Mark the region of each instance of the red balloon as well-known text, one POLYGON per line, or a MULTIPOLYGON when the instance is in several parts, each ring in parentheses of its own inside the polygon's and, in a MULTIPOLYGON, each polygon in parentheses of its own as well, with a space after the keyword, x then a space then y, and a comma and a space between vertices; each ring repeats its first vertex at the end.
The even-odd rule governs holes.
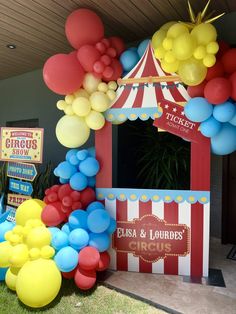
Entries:
POLYGON ((108 78, 104 77, 103 76, 103 80, 107 82, 111 81, 115 81, 119 78, 120 78, 123 71, 122 65, 121 64, 117 59, 113 59, 111 64, 110 65, 110 66, 114 71, 111 77, 108 78))
POLYGON ((78 266, 75 273, 74 279, 76 286, 82 290, 87 290, 93 287, 96 282, 96 273, 93 269, 92 271, 84 270, 79 266, 78 266))
POLYGON ((226 51, 230 49, 229 43, 228 45, 225 41, 221 40, 219 42, 218 40, 219 48, 219 49, 216 55, 216 58, 219 59, 221 58, 226 51))
POLYGON ((53 185, 50 189, 51 191, 56 192, 58 191, 61 185, 57 184, 59 185, 53 185))
POLYGON ((76 270, 75 268, 74 270, 73 270, 69 272, 61 272, 63 277, 67 279, 71 279, 74 278, 76 270))
POLYGON ((58 199, 57 193, 52 191, 53 192, 51 192, 48 194, 47 198, 50 203, 53 202, 57 201, 58 199))
POLYGON ((110 59, 112 58, 105 54, 103 55, 102 55, 100 59, 102 63, 103 61, 104 65, 108 66, 108 64, 109 66, 112 60, 110 59))
POLYGON ((70 195, 70 196, 73 200, 74 201, 79 201, 80 199, 80 192, 78 191, 73 191, 70 195))
POLYGON ((62 184, 58 190, 58 196, 61 201, 62 201, 65 196, 69 196, 74 190, 72 190, 69 184, 63 184, 63 186, 62 184))
POLYGON ((230 95, 233 100, 236 100, 236 72, 234 72, 230 77, 230 79, 229 77, 232 87, 231 95, 230 95))
POLYGON ((82 205, 80 201, 77 201, 72 204, 72 209, 71 207, 72 210, 81 209, 82 207, 82 205))
POLYGON ((104 53, 105 53, 107 48, 104 43, 100 42, 98 42, 98 44, 97 42, 95 46, 98 51, 103 54, 104 53))
POLYGON ((82 204, 82 208, 86 208, 90 203, 96 200, 96 197, 95 192, 92 188, 88 187, 87 188, 80 192, 81 193, 81 197, 80 200, 82 204))
POLYGON ((98 266, 96 270, 98 271, 102 271, 106 270, 109 266, 110 262, 110 256, 108 252, 107 251, 103 251, 105 252, 100 253, 100 258, 98 266))
POLYGON ((204 97, 204 88, 207 82, 205 81, 204 81, 198 85, 194 86, 188 86, 187 91, 189 95, 191 98, 198 97, 204 97))
POLYGON ((73 199, 71 197, 67 195, 68 196, 64 196, 62 200, 62 202, 63 206, 67 207, 71 207, 73 202, 73 199))
POLYGON ((65 220, 66 216, 61 210, 61 203, 59 202, 53 202, 55 203, 51 203, 45 206, 42 212, 41 217, 42 221, 48 226, 56 226, 63 222, 65 220))
POLYGON ((110 79, 112 76, 114 72, 113 68, 110 66, 109 66, 105 67, 105 68, 102 74, 103 74, 103 77, 108 80, 110 80, 110 79))
POLYGON ((115 58, 117 55, 116 50, 114 48, 110 47, 109 47, 106 52, 108 56, 113 57, 111 58, 115 58))
POLYGON ((79 265, 82 269, 87 270, 94 270, 98 267, 99 259, 100 261, 100 256, 99 252, 96 248, 88 246, 84 248, 79 252, 79 265))
POLYGON ((124 41, 119 37, 117 37, 113 36, 115 37, 110 37, 109 40, 111 44, 112 47, 115 48, 115 49, 117 53, 117 57, 119 57, 120 56, 123 51, 124 53, 125 47, 124 41))
POLYGON ((43 70, 43 75, 44 81, 48 88, 54 92, 61 95, 65 95, 73 93, 81 87, 84 77, 84 71, 75 54, 56 54, 48 59, 44 65, 43 70))
POLYGON ((232 88, 230 81, 227 79, 222 77, 218 77, 213 79, 208 82, 207 83, 204 89, 204 96, 208 101, 209 102, 216 105, 224 102, 229 98, 231 94, 232 88))
POLYGON ((100 59, 101 55, 101 54, 94 46, 90 45, 85 45, 78 49, 77 57, 82 66, 86 72, 92 72, 94 63, 100 59))
POLYGON ((205 79, 208 81, 216 77, 223 77, 224 75, 224 68, 222 62, 219 60, 217 60, 215 64, 211 67, 207 69, 207 74, 205 79))
POLYGON ((99 74, 103 72, 105 67, 105 66, 102 61, 98 61, 94 63, 93 67, 93 71, 99 74))
POLYGON ((232 48, 232 49, 227 50, 222 57, 221 60, 223 64, 225 72, 231 74, 236 71, 236 48, 232 48))
POLYGON ((66 36, 70 44, 76 49, 78 49, 84 45, 89 44, 95 44, 99 41, 104 37, 104 27, 102 21, 98 15, 94 12, 88 9, 78 9, 71 13, 66 20, 65 29, 66 36))

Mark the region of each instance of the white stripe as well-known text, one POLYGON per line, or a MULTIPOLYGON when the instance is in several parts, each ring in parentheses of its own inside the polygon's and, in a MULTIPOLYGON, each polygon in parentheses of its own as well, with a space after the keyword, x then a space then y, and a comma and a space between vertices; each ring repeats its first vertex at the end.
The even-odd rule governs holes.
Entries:
MULTIPOLYGON (((178 223, 181 224, 185 224, 189 227, 191 227, 191 204, 190 204, 186 201, 182 202, 184 203, 179 203, 178 206, 178 223)), ((178 273, 179 275, 183 275, 190 276, 191 270, 191 261, 190 254, 189 254, 184 257, 179 256, 178 259, 178 273)))
POLYGON ((142 108, 153 108, 153 107, 157 109, 157 102, 160 100, 157 100, 155 91, 155 87, 149 86, 151 87, 146 87, 145 85, 144 89, 144 93, 142 103, 142 108))
POLYGON ((139 257, 135 257, 132 253, 129 253, 127 254, 128 258, 128 271, 132 271, 139 272, 139 257))
MULTIPOLYGON (((116 220, 116 200, 111 200, 105 199, 105 207, 108 212, 109 212, 110 216, 116 220)), ((109 268, 115 270, 117 269, 117 265, 116 250, 113 249, 111 245, 108 251, 111 259, 109 268)))
MULTIPOLYGON (((178 90, 184 99, 187 101, 191 98, 190 97, 186 89, 183 85, 179 85, 178 88, 178 90)), ((177 83, 179 82, 174 82, 177 83)))
POLYGON ((210 203, 206 203, 208 204, 204 204, 203 209, 204 209, 203 234, 203 276, 207 277, 208 276, 209 264, 209 236, 210 210, 210 203))
MULTIPOLYGON (((164 201, 162 200, 158 202, 152 202, 152 214, 156 216, 160 219, 164 219, 164 201)), ((164 259, 160 259, 156 262, 152 263, 152 273, 164 273, 164 259)))

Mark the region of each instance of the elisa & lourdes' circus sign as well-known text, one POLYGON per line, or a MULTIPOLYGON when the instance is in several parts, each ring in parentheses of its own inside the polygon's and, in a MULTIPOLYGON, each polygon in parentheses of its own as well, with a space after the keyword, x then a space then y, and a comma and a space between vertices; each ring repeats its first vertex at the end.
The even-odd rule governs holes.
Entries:
POLYGON ((43 129, 39 128, 10 128, 2 127, 1 130, 0 156, 0 160, 9 161, 20 161, 27 162, 42 163, 43 143, 43 129))
POLYGON ((127 221, 117 221, 117 229, 113 236, 113 248, 118 252, 124 252, 131 253, 147 262, 153 263, 159 259, 164 258, 167 256, 186 256, 190 251, 190 228, 183 224, 170 224, 165 221, 160 219, 154 215, 144 215, 143 217, 126 222, 127 221))

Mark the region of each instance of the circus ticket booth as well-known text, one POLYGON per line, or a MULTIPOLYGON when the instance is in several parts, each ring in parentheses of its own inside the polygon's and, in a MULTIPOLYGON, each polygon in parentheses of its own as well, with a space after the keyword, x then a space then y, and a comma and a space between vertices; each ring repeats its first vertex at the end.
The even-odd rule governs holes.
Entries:
POLYGON ((112 246, 110 250, 111 258, 111 268, 117 270, 153 273, 159 273, 190 276, 197 277, 208 276, 210 191, 210 144, 207 138, 203 137, 198 130, 200 124, 192 122, 185 117, 183 107, 189 97, 184 87, 177 76, 164 73, 154 55, 150 44, 139 62, 124 78, 120 80, 116 98, 111 107, 106 113, 106 124, 104 128, 96 132, 96 153, 101 165, 101 170, 97 176, 96 191, 98 199, 105 202, 106 207, 117 222, 117 229, 113 237, 112 246), (191 157, 190 190, 165 190, 147 189, 113 188, 112 183, 112 122, 129 120, 134 121, 138 118, 142 120, 153 119, 154 126, 176 135, 191 142, 191 157))

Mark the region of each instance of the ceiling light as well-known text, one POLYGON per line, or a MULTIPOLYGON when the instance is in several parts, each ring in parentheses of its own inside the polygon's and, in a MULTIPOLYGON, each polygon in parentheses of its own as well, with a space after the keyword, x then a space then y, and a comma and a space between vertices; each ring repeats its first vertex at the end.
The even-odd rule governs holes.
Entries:
POLYGON ((15 49, 16 47, 17 46, 13 44, 9 44, 5 46, 10 49, 15 49))

